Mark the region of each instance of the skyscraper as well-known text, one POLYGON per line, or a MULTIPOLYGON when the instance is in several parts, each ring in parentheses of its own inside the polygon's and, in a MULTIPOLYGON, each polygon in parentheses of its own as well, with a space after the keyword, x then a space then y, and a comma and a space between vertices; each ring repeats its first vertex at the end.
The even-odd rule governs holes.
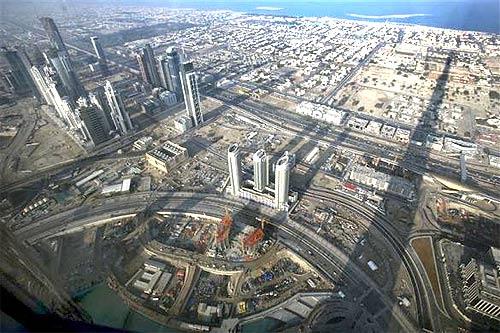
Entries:
POLYGON ((91 36, 91 40, 97 59, 98 57, 100 67, 103 75, 105 75, 105 76, 109 74, 109 70, 107 65, 106 58, 104 51, 101 45, 97 36, 93 36, 92 38, 91 36))
POLYGON ((158 71, 156 67, 155 59, 153 50, 150 44, 146 44, 145 46, 138 51, 136 55, 137 59, 140 69, 143 81, 147 82, 156 87, 160 87, 160 80, 158 75, 158 71))
POLYGON ((97 106, 90 104, 79 107, 78 109, 79 115, 85 126, 87 134, 92 141, 94 145, 97 145, 104 142, 108 140, 108 133, 107 129, 106 120, 102 111, 97 106))
POLYGON ((39 92, 46 104, 53 106, 59 116, 68 127, 73 129, 78 125, 74 115, 71 101, 68 97, 64 97, 54 78, 47 74, 47 67, 43 68, 43 70, 36 66, 32 66, 31 71, 34 81, 39 92))
POLYGON ((130 118, 122 100, 120 93, 115 91, 112 85, 109 81, 106 81, 105 88, 105 93, 108 103, 110 110, 110 114, 114 125, 117 130, 120 134, 125 134, 133 130, 133 127, 130 118))
POLYGON ((30 71, 30 64, 27 56, 19 51, 15 50, 9 50, 5 47, 0 50, 1 55, 5 58, 10 68, 10 79, 12 87, 16 93, 20 93, 21 94, 29 92, 36 94, 37 91, 33 80, 30 71))
POLYGON ((84 88, 78 78, 73 68, 73 66, 68 54, 64 52, 56 52, 53 50, 47 54, 50 61, 56 72, 61 80, 63 86, 67 95, 74 100, 78 99, 78 97, 85 97, 86 93, 84 88))
POLYGON ((39 93, 47 105, 54 105, 53 97, 52 96, 50 92, 50 88, 47 81, 48 81, 44 74, 40 69, 40 68, 36 66, 32 66, 30 70, 36 87, 39 93))
POLYGON ((253 157, 254 173, 254 188, 256 191, 263 192, 265 188, 269 183, 269 161, 268 157, 266 153, 263 149, 261 149, 254 153, 253 157))
POLYGON ((98 86, 94 91, 88 94, 90 104, 94 105, 100 110, 101 110, 106 120, 105 122, 107 134, 108 133, 113 130, 117 130, 114 128, 113 121, 111 117, 110 108, 108 104, 106 95, 105 90, 103 86, 98 86))
POLYGON ((166 73, 169 90, 175 93, 178 101, 183 101, 183 91, 182 84, 180 76, 181 76, 181 59, 179 54, 173 47, 169 47, 166 52, 166 73))
POLYGON ((241 184, 241 158, 238 144, 231 144, 228 149, 228 165, 230 178, 231 188, 231 193, 236 196, 238 196, 240 192, 241 184))
POLYGON ((203 115, 201 109, 200 100, 197 81, 195 72, 192 63, 185 63, 182 68, 181 75, 181 80, 187 114, 192 120, 193 126, 197 126, 204 122, 203 115))
POLYGON ((275 207, 279 210, 286 210, 288 206, 289 188, 290 166, 290 161, 288 152, 285 152, 283 156, 276 162, 275 175, 275 207))
POLYGON ((162 55, 157 58, 158 69, 160 82, 160 83, 163 88, 172 91, 172 84, 169 72, 168 63, 168 59, 166 55, 162 55))
POLYGON ((51 46, 57 50, 58 52, 62 52, 67 53, 67 50, 65 45, 59 32, 57 27, 54 22, 52 18, 46 17, 41 17, 40 20, 44 29, 46 32, 50 42, 51 46))

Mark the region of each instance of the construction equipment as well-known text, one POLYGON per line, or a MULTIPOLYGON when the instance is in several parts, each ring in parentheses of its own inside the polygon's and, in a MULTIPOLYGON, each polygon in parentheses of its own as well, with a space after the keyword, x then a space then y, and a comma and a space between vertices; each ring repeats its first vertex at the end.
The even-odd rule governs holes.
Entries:
POLYGON ((225 241, 228 237, 231 229, 232 223, 233 222, 232 217, 227 208, 224 216, 220 222, 217 228, 217 235, 216 237, 217 243, 221 243, 225 241))
POLYGON ((265 225, 268 221, 265 219, 261 219, 261 226, 248 235, 243 241, 243 244, 245 248, 250 248, 254 246, 258 243, 263 239, 265 235, 264 230, 265 225))

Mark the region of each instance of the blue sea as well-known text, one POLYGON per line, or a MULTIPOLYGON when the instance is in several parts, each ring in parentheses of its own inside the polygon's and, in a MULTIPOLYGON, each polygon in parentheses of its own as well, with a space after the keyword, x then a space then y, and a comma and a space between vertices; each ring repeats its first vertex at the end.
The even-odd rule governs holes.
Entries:
POLYGON ((439 0, 435 1, 429 0, 384 0, 380 1, 372 0, 317 0, 307 1, 291 0, 287 1, 283 0, 256 0, 252 1, 246 0, 203 0, 120 0, 116 3, 139 5, 151 5, 178 8, 190 8, 214 10, 223 9, 259 14, 278 15, 304 17, 321 17, 325 16, 346 19, 384 22, 385 21, 429 26, 434 27, 495 33, 500 33, 500 10, 499 6, 500 0, 439 0))

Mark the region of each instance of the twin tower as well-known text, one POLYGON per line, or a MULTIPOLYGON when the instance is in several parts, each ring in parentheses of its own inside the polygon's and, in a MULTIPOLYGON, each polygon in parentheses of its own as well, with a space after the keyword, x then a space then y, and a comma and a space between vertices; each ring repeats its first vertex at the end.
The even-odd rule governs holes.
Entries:
POLYGON ((253 154, 253 167, 254 171, 253 184, 253 188, 246 186, 242 179, 241 164, 241 154, 238 144, 231 144, 228 149, 228 163, 230 178, 231 194, 235 196, 244 196, 257 201, 267 203, 266 197, 271 197, 274 193, 274 200, 271 200, 273 207, 279 210, 285 210, 288 208, 289 196, 289 183, 291 164, 290 156, 287 151, 275 164, 275 177, 274 188, 270 186, 269 173, 269 164, 270 158, 262 148, 253 154))

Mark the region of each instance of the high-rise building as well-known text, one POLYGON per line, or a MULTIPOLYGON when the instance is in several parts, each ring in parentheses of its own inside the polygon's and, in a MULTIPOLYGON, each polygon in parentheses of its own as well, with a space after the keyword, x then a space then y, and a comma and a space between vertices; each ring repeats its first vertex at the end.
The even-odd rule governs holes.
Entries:
POLYGON ((50 42, 51 46, 59 52, 67 53, 67 50, 65 45, 59 32, 59 31, 52 18, 46 17, 41 17, 40 20, 44 29, 46 32, 50 42))
POLYGON ((181 80, 187 114, 192 120, 193 124, 195 127, 204 122, 203 115, 201 109, 200 99, 198 89, 196 74, 192 63, 185 63, 182 68, 181 75, 181 80))
POLYGON ((74 100, 78 99, 78 97, 86 97, 86 92, 77 75, 73 68, 73 66, 68 54, 64 52, 53 52, 56 50, 52 50, 52 52, 47 53, 47 56, 59 77, 67 95, 74 100))
POLYGON ((285 210, 288 208, 289 190, 290 165, 290 161, 288 152, 284 152, 286 153, 276 162, 275 173, 275 207, 279 210, 285 210))
POLYGON ((26 55, 22 51, 14 50, 9 50, 5 47, 0 50, 0 54, 5 58, 10 68, 10 79, 9 81, 14 91, 21 94, 29 92, 36 94, 37 91, 33 80, 30 71, 30 63, 26 55))
POLYGON ((110 108, 108 104, 106 95, 105 90, 103 86, 98 86, 95 90, 88 95, 90 104, 94 105, 100 110, 101 110, 106 120, 104 124, 105 124, 108 135, 111 131, 116 130, 116 128, 114 128, 113 121, 111 117, 110 108))
POLYGON ((168 59, 166 55, 162 55, 157 58, 158 69, 160 84, 163 88, 171 91, 172 87, 171 80, 169 73, 168 64, 168 59))
POLYGON ((254 188, 256 191, 263 192, 265 188, 269 183, 269 159, 266 153, 263 149, 261 149, 254 153, 253 157, 254 173, 254 188))
POLYGON ((161 68, 165 68, 165 73, 169 90, 175 93, 179 102, 183 100, 183 91, 181 79, 181 58, 178 52, 172 47, 167 49, 165 57, 166 59, 166 64, 161 68))
POLYGON ((57 83, 52 76, 48 75, 49 69, 47 66, 42 69, 36 66, 32 66, 31 71, 34 81, 39 92, 46 104, 54 107, 57 114, 69 128, 73 128, 77 125, 73 113, 71 102, 68 97, 64 97, 57 83))
POLYGON ((125 134, 133 130, 133 127, 128 113, 126 110, 120 94, 120 93, 115 91, 110 81, 106 81, 105 88, 105 93, 110 110, 111 118, 115 127, 120 134, 125 134))
POLYGON ((136 55, 137 59, 140 69, 143 80, 144 81, 156 87, 160 87, 160 80, 158 75, 158 71, 156 67, 154 52, 150 44, 146 44, 145 46, 138 51, 136 55))
POLYGON ((92 38, 91 36, 91 41, 94 48, 95 54, 99 61, 99 64, 102 74, 106 76, 109 74, 109 70, 107 64, 106 57, 104 51, 104 50, 101 45, 97 36, 93 36, 92 38))
POLYGON ((43 99, 46 104, 50 105, 54 105, 53 97, 52 96, 50 92, 50 88, 48 84, 47 79, 43 72, 40 68, 36 66, 32 66, 30 70, 32 76, 34 80, 35 85, 39 93, 43 99))
POLYGON ((106 123, 107 121, 102 111, 97 106, 90 104, 86 105, 78 108, 79 115, 85 126, 86 131, 91 140, 94 145, 97 145, 106 141, 109 139, 107 128, 108 127, 106 123))
POLYGON ((230 178, 231 188, 231 193, 236 196, 238 196, 240 192, 241 184, 241 158, 238 144, 231 144, 228 149, 228 165, 230 178))

